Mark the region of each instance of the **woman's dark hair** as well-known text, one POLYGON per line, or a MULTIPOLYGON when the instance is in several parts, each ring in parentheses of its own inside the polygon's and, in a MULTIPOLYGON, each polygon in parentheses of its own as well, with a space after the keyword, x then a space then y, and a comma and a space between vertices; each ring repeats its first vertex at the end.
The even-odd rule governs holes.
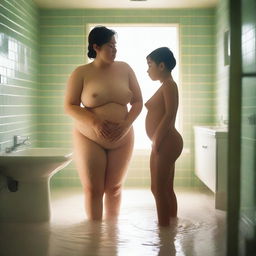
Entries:
POLYGON ((96 44, 97 46, 101 46, 106 43, 108 43, 111 39, 112 36, 116 34, 116 32, 103 26, 95 26, 90 32, 88 38, 88 51, 87 56, 90 58, 95 58, 96 56, 96 52, 93 48, 93 44, 96 44))
POLYGON ((172 70, 176 65, 176 60, 171 50, 167 47, 160 47, 151 52, 147 57, 148 58, 149 58, 153 61, 158 65, 163 62, 164 63, 166 68, 168 71, 172 71, 172 70))

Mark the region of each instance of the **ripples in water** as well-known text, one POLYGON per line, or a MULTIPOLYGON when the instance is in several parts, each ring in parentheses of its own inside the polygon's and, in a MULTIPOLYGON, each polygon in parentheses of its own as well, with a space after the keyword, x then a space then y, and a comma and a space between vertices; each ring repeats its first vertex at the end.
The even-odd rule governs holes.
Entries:
MULTIPOLYGON (((171 222, 170 227, 158 228, 154 203, 149 197, 143 206, 143 201, 130 204, 124 200, 119 220, 115 221, 85 221, 81 193, 77 197, 71 197, 64 200, 58 200, 54 205, 52 222, 48 224, 39 224, 5 223, 0 225, 0 230, 1 234, 0 239, 1 256, 81 256, 139 256, 143 255, 152 256, 196 256, 198 255, 217 256, 225 255, 225 244, 224 215, 217 217, 213 209, 209 212, 201 212, 201 215, 197 214, 193 214, 196 210, 200 212, 200 207, 195 209, 191 207, 191 212, 184 211, 181 203, 180 216, 177 220, 171 222)), ((191 201, 191 195, 185 203, 191 201)), ((145 196, 137 196, 137 198, 145 198, 145 196)), ((136 194, 141 193, 136 190, 136 194)))

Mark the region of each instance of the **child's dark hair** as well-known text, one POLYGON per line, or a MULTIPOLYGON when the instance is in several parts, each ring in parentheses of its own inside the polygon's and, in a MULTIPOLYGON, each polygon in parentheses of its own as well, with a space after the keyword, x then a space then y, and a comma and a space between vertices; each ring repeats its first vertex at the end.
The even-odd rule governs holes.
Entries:
POLYGON ((88 51, 87 56, 90 58, 95 58, 96 56, 96 52, 93 48, 93 44, 96 44, 97 46, 101 46, 104 44, 109 42, 110 41, 112 36, 116 34, 116 32, 103 26, 95 26, 90 32, 88 38, 88 51))
POLYGON ((171 50, 167 47, 160 47, 151 52, 147 57, 148 58, 149 58, 153 61, 158 65, 163 62, 164 63, 166 68, 168 71, 172 71, 172 70, 176 65, 176 60, 171 50))

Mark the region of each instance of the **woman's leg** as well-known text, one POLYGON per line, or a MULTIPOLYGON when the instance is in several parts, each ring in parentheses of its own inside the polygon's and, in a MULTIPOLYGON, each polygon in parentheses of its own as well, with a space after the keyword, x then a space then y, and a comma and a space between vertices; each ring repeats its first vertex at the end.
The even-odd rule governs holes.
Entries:
POLYGON ((93 220, 102 220, 103 203, 104 185, 105 180, 106 160, 106 153, 104 149, 100 146, 94 142, 90 140, 84 136, 76 130, 74 132, 74 153, 75 161, 78 171, 83 188, 85 197, 85 208, 87 215, 88 219, 93 220))
POLYGON ((124 179, 126 175, 127 167, 131 158, 132 153, 133 149, 134 139, 133 130, 128 135, 126 142, 120 147, 112 150, 108 150, 107 157, 107 164, 105 184, 105 197, 104 201, 106 213, 106 218, 109 219, 118 217, 120 207, 121 199, 121 194, 122 184, 124 179))

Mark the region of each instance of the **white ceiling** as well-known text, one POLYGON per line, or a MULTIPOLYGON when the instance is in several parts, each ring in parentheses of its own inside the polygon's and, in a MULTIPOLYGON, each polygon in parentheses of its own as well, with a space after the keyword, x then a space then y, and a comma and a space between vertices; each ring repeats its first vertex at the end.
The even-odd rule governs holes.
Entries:
POLYGON ((218 0, 153 0, 141 1, 119 0, 33 0, 39 7, 44 8, 97 8, 95 9, 102 8, 109 8, 113 9, 120 8, 143 8, 147 9, 156 8, 199 8, 212 7, 216 6, 218 0))

